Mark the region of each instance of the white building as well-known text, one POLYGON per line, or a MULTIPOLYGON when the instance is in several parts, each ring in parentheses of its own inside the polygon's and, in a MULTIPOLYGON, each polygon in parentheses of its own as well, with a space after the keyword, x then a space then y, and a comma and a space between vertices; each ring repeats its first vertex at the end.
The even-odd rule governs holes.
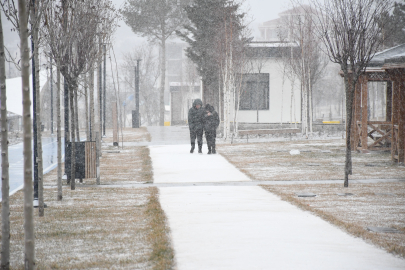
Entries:
POLYGON ((252 42, 249 46, 249 50, 248 55, 250 56, 252 64, 252 72, 243 75, 241 98, 237 120, 240 123, 281 123, 300 122, 301 118, 301 95, 299 82, 291 82, 284 72, 283 64, 280 60, 280 54, 281 50, 291 50, 291 44, 286 44, 274 42, 252 42))

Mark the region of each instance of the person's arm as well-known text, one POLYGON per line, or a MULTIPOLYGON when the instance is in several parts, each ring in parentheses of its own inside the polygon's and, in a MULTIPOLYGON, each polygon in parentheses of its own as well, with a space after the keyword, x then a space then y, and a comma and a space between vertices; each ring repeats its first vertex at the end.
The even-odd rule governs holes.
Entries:
POLYGON ((220 123, 218 112, 217 114, 216 111, 214 116, 216 121, 215 125, 216 123, 215 128, 216 129, 217 129, 220 123))

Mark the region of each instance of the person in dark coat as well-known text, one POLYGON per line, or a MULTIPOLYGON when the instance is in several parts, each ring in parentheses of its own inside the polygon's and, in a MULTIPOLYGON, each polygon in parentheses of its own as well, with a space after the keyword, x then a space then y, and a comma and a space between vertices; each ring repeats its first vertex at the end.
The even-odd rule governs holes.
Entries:
POLYGON ((188 121, 190 133, 191 147, 190 153, 193 153, 195 148, 195 140, 197 137, 198 147, 198 153, 202 153, 202 148, 203 142, 202 138, 203 134, 203 118, 202 120, 203 115, 202 102, 200 99, 195 99, 197 100, 194 100, 192 108, 189 109, 188 116, 188 121))
POLYGON ((204 111, 203 120, 206 139, 208 146, 208 154, 216 154, 215 146, 216 140, 216 131, 220 123, 219 117, 213 106, 209 104, 206 104, 204 111))

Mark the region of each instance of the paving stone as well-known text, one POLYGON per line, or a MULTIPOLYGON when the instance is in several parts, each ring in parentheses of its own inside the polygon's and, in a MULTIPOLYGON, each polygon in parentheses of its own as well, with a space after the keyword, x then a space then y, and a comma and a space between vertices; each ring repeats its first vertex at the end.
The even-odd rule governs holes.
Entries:
POLYGON ((374 232, 381 233, 401 233, 401 231, 394 228, 388 227, 377 227, 369 226, 371 227, 367 227, 367 230, 374 232))
POLYGON ((368 163, 364 165, 367 167, 375 167, 382 166, 382 164, 368 163))
POLYGON ((279 166, 291 166, 292 164, 293 163, 289 163, 285 162, 287 163, 278 163, 279 166))
POLYGON ((351 193, 337 193, 338 196, 352 196, 355 194, 351 193))
POLYGON ((337 166, 345 166, 345 163, 332 163, 332 165, 337 166))
POLYGON ((307 192, 299 192, 301 193, 297 193, 295 194, 299 197, 316 197, 317 195, 313 193, 307 192))
POLYGON ((395 196, 395 194, 391 193, 375 193, 375 195, 380 196, 395 196))

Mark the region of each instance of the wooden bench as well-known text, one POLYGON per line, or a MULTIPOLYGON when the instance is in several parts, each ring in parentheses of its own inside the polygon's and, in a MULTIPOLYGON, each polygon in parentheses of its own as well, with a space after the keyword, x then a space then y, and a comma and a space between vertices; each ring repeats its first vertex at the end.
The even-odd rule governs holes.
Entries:
POLYGON ((242 136, 246 135, 247 141, 248 143, 248 139, 249 135, 261 135, 280 134, 296 134, 301 132, 301 130, 299 129, 291 128, 288 128, 284 129, 267 129, 247 130, 239 130, 239 135, 242 136))

